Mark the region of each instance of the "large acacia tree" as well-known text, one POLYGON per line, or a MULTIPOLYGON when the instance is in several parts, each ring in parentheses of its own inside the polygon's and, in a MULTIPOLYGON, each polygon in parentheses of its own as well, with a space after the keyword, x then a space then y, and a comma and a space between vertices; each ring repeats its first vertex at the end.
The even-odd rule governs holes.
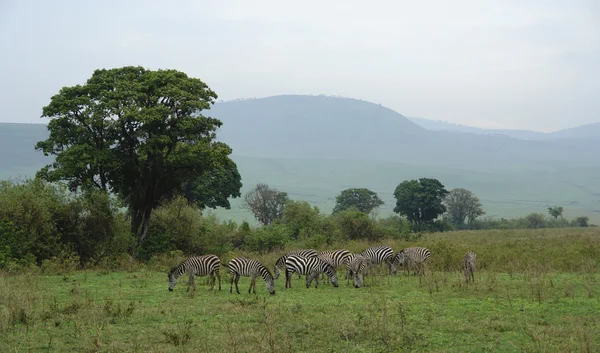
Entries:
POLYGON ((241 179, 236 165, 229 157, 232 151, 225 143, 215 141, 216 131, 222 124, 219 120, 201 115, 201 111, 210 108, 217 96, 204 82, 175 70, 148 70, 141 67, 128 67, 96 70, 86 84, 62 88, 58 94, 52 97, 49 105, 43 108, 43 116, 51 119, 48 125, 50 135, 48 139, 37 143, 35 147, 46 155, 56 155, 55 161, 38 172, 38 176, 49 181, 65 180, 71 190, 95 188, 118 195, 128 207, 131 220, 131 230, 136 236, 136 247, 145 240, 152 211, 163 202, 180 193, 201 207, 230 207, 227 197, 240 197, 241 179))

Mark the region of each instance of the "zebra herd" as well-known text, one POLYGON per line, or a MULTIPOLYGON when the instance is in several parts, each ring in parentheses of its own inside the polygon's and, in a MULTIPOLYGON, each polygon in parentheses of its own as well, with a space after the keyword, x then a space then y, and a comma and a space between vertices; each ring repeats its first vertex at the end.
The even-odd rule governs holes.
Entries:
MULTIPOLYGON (((306 276, 306 288, 310 287, 314 279, 316 289, 319 285, 319 274, 326 276, 334 287, 338 287, 337 269, 341 266, 345 266, 345 277, 348 281, 353 280, 355 288, 362 287, 365 275, 377 264, 387 264, 390 274, 395 275, 399 266, 403 266, 403 275, 410 274, 412 269, 413 275, 424 275, 426 262, 431 256, 431 252, 425 247, 409 247, 398 251, 395 256, 392 247, 381 245, 365 249, 359 253, 352 253, 345 249, 325 251, 318 253, 313 249, 294 250, 283 255, 275 262, 273 275, 266 266, 257 260, 240 257, 230 260, 228 264, 222 263, 216 255, 204 255, 190 258, 171 269, 168 274, 169 291, 173 291, 179 277, 186 273, 189 277, 187 292, 191 286, 196 290, 194 276, 210 275, 210 290, 214 290, 215 276, 219 282, 219 290, 221 290, 220 266, 228 267, 230 274, 230 293, 233 293, 233 283, 239 295, 238 280, 242 276, 251 278, 251 283, 248 293, 256 293, 256 278, 260 276, 264 279, 267 290, 271 295, 275 294, 274 280, 278 279, 283 269, 286 277, 285 288, 291 288, 291 279, 294 273, 306 276)), ((461 265, 467 283, 475 280, 474 275, 476 267, 476 254, 470 250, 464 256, 461 265)))

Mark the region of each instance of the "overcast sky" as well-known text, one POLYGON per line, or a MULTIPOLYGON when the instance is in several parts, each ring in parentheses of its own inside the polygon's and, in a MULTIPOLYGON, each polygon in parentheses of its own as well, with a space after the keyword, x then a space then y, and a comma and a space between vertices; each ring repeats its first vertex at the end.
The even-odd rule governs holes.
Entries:
POLYGON ((204 0, 200 1, 54 1, 0 0, 0 122, 42 122, 41 109, 61 87, 84 83, 95 69, 139 65, 152 69, 169 68, 180 70, 207 83, 224 100, 285 94, 319 94, 340 95, 380 103, 405 115, 483 127, 525 129, 549 131, 600 121, 600 0, 529 0, 327 1, 204 0))

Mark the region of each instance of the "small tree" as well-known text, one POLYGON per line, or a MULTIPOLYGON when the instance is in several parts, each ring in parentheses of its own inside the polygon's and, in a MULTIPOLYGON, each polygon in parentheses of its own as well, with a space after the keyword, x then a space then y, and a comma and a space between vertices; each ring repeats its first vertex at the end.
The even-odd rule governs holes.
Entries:
POLYGON ((334 214, 340 211, 355 208, 359 211, 368 214, 373 210, 384 204, 384 203, 375 192, 365 188, 351 188, 342 191, 336 198, 336 204, 333 210, 334 214))
POLYGON ((553 207, 548 207, 548 213, 553 217, 556 219, 560 216, 562 219, 563 207, 561 206, 555 206, 553 207))
POLYGON ((588 221, 589 223, 589 217, 585 216, 578 216, 580 217, 576 217, 572 222, 573 225, 577 227, 587 227, 589 226, 588 221))
POLYGON ((482 210, 482 206, 479 199, 469 190, 462 188, 455 188, 447 195, 444 201, 449 216, 452 223, 456 225, 461 225, 465 223, 465 219, 470 224, 478 217, 486 213, 482 210))
POLYGON ((444 187, 444 185, 436 179, 428 178, 421 178, 418 180, 411 180, 400 183, 395 190, 394 195, 397 200, 394 212, 404 215, 415 227, 418 231, 422 230, 424 226, 430 223, 446 211, 443 201, 448 192, 444 187))
POLYGON ((254 215, 258 221, 264 225, 270 224, 275 220, 281 218, 285 205, 289 200, 286 192, 279 191, 275 189, 269 188, 268 184, 259 183, 256 187, 246 194, 244 198, 247 207, 254 215))

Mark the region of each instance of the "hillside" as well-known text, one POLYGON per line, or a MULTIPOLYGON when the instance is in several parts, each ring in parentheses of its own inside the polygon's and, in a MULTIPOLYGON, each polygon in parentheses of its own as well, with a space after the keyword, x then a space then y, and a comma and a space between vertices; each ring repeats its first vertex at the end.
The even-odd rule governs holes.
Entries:
POLYGON ((400 114, 376 104, 353 99, 322 96, 289 95, 218 103, 205 115, 217 117, 225 123, 218 134, 222 140, 228 141, 236 153, 248 156, 275 158, 322 158, 371 160, 432 165, 482 167, 494 167, 538 164, 587 165, 596 159, 596 155, 590 148, 600 147, 600 140, 592 143, 575 140, 567 145, 554 143, 550 141, 528 141, 503 136, 427 130, 412 122, 400 114))
POLYGON ((567 139, 600 138, 600 123, 594 123, 547 133, 535 131, 527 130, 497 129, 485 129, 447 122, 415 117, 407 117, 407 119, 428 130, 462 132, 476 134, 492 135, 494 134, 505 135, 509 137, 526 140, 540 140, 567 139))

